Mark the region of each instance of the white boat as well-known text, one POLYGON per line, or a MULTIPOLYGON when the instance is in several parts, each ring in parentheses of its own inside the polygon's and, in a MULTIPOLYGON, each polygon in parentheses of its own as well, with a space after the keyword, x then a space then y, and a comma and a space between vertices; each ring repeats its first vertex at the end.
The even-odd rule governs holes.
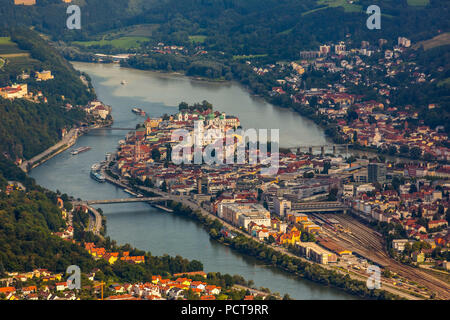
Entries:
POLYGON ((124 80, 122 80, 121 83, 122 85, 126 85, 128 83, 124 80))
POLYGON ((91 170, 92 171, 96 172, 100 170, 101 166, 99 163, 95 163, 97 164, 92 165, 91 170))
POLYGON ((97 182, 104 183, 106 180, 105 176, 98 172, 91 171, 90 175, 91 177, 92 178, 97 181, 97 182))
POLYGON ((91 147, 81 147, 76 149, 75 149, 71 151, 72 156, 73 155, 77 155, 77 154, 91 150, 91 147))

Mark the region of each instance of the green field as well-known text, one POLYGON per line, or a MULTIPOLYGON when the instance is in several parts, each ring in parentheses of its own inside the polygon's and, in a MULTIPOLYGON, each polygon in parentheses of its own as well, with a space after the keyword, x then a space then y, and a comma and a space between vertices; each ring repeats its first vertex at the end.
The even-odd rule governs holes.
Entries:
MULTIPOLYGON (((328 8, 334 8, 341 7, 343 8, 345 12, 361 12, 362 10, 362 6, 354 3, 349 3, 348 0, 317 0, 317 4, 323 6, 323 7, 318 8, 302 13, 302 16, 328 8)), ((352 2, 357 2, 356 0, 352 2)))
POLYGON ((0 55, 17 54, 21 53, 25 53, 27 51, 24 51, 18 48, 17 44, 11 41, 12 40, 8 37, 0 37, 0 55))
POLYGON ((159 24, 140 24, 118 29, 111 30, 107 32, 102 33, 103 39, 114 39, 124 37, 152 37, 154 31, 159 28, 159 24))
POLYGON ((288 29, 278 33, 278 35, 286 35, 292 32, 294 28, 289 28, 291 29, 288 29))
POLYGON ((266 54, 260 54, 258 55, 237 55, 233 56, 233 60, 241 60, 252 59, 264 57, 269 56, 266 54))
POLYGON ((109 40, 104 39, 96 41, 76 41, 72 43, 74 44, 87 47, 94 46, 111 46, 120 49, 126 50, 140 47, 141 42, 146 42, 150 40, 148 37, 120 37, 120 38, 109 40))
POLYGON ((437 47, 446 45, 450 45, 450 32, 446 32, 434 37, 431 39, 426 40, 419 42, 412 47, 417 50, 420 46, 424 46, 424 50, 428 50, 437 47))
POLYGON ((427 6, 429 4, 430 0, 407 0, 408 5, 413 6, 427 6))
POLYGON ((14 42, 11 41, 10 37, 0 37, 0 45, 14 45, 14 42))
POLYGON ((439 87, 446 86, 450 86, 450 78, 446 78, 445 80, 442 80, 438 82, 437 86, 439 87))
POLYGON ((197 44, 204 43, 207 37, 208 36, 202 35, 191 35, 193 36, 189 36, 189 40, 195 44, 197 44))
POLYGON ((35 65, 40 62, 31 58, 28 52, 23 50, 18 47, 16 43, 12 42, 9 37, 0 37, 0 68, 4 68, 8 70, 28 70, 35 65))

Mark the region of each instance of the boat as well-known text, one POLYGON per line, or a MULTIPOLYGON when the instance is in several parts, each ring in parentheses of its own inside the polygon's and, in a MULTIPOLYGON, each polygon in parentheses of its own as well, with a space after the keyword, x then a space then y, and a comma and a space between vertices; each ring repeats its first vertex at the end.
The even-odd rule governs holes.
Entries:
POLYGON ((104 175, 100 173, 95 171, 91 171, 90 175, 91 177, 92 178, 98 182, 102 183, 106 181, 106 179, 104 175))
POLYGON ((91 147, 79 147, 81 148, 73 149, 71 152, 72 155, 77 155, 77 154, 91 150, 91 147))
POLYGON ((146 112, 141 109, 137 107, 133 107, 132 110, 132 112, 138 115, 142 116, 146 116, 146 112))
POLYGON ((124 80, 122 80, 121 83, 122 85, 126 85, 128 83, 124 80))
POLYGON ((96 172, 97 172, 101 169, 101 165, 98 163, 97 163, 93 165, 92 164, 91 171, 96 172))

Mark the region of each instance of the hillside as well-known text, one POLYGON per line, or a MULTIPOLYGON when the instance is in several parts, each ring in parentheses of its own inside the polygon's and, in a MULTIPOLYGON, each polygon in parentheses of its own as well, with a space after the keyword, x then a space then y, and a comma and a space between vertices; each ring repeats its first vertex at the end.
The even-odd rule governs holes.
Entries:
POLYGON ((81 82, 78 72, 73 69, 71 65, 34 32, 22 29, 16 29, 12 31, 3 31, 0 46, 0 56, 4 62, 0 72, 0 87, 9 86, 17 83, 22 85, 26 84, 29 92, 35 94, 26 99, 0 99, 0 150, 13 160, 17 158, 29 158, 41 152, 55 143, 60 139, 62 129, 70 127, 76 123, 84 121, 86 117, 84 112, 75 108, 68 111, 64 108, 65 104, 78 105, 83 105, 95 97, 93 91, 88 91, 85 85, 81 82), (47 81, 36 81, 34 74, 43 70, 50 70, 54 78, 47 81), (29 78, 18 78, 22 73, 26 74, 29 78), (41 91, 41 97, 37 96, 41 91))
POLYGON ((366 40, 373 41, 382 38, 395 41, 400 34, 410 38, 415 42, 433 37, 440 31, 449 31, 449 3, 444 0, 425 1, 357 0, 350 2, 346 0, 204 0, 174 0, 154 1, 132 0, 74 0, 73 3, 81 5, 82 21, 82 30, 68 30, 65 26, 65 11, 66 5, 57 0, 41 0, 36 6, 30 7, 13 6, 9 0, 0 0, 0 15, 3 24, 10 25, 19 23, 34 26, 37 30, 50 34, 55 39, 86 41, 99 40, 111 40, 123 36, 132 37, 137 29, 129 29, 130 26, 139 26, 151 42, 162 41, 182 45, 202 43, 211 50, 225 51, 234 55, 265 54, 278 58, 292 58, 297 56, 299 50, 311 48, 325 42, 345 39, 349 34, 354 41, 366 40), (382 30, 367 30, 365 9, 372 4, 380 5, 382 15, 382 30))

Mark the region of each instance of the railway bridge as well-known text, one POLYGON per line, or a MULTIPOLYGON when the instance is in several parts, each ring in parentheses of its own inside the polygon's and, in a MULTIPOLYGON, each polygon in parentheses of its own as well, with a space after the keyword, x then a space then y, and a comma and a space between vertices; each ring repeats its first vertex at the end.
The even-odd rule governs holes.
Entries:
POLYGON ((290 149, 298 154, 305 153, 314 154, 314 152, 316 152, 320 150, 320 154, 323 156, 326 154, 332 153, 333 155, 340 154, 347 155, 349 152, 349 144, 331 144, 327 145, 316 145, 302 146, 291 148, 290 149))
POLYGON ((345 213, 347 211, 348 207, 338 201, 330 201, 328 202, 310 202, 302 203, 300 202, 296 203, 292 203, 292 210, 299 213, 316 213, 337 212, 341 212, 345 213))

